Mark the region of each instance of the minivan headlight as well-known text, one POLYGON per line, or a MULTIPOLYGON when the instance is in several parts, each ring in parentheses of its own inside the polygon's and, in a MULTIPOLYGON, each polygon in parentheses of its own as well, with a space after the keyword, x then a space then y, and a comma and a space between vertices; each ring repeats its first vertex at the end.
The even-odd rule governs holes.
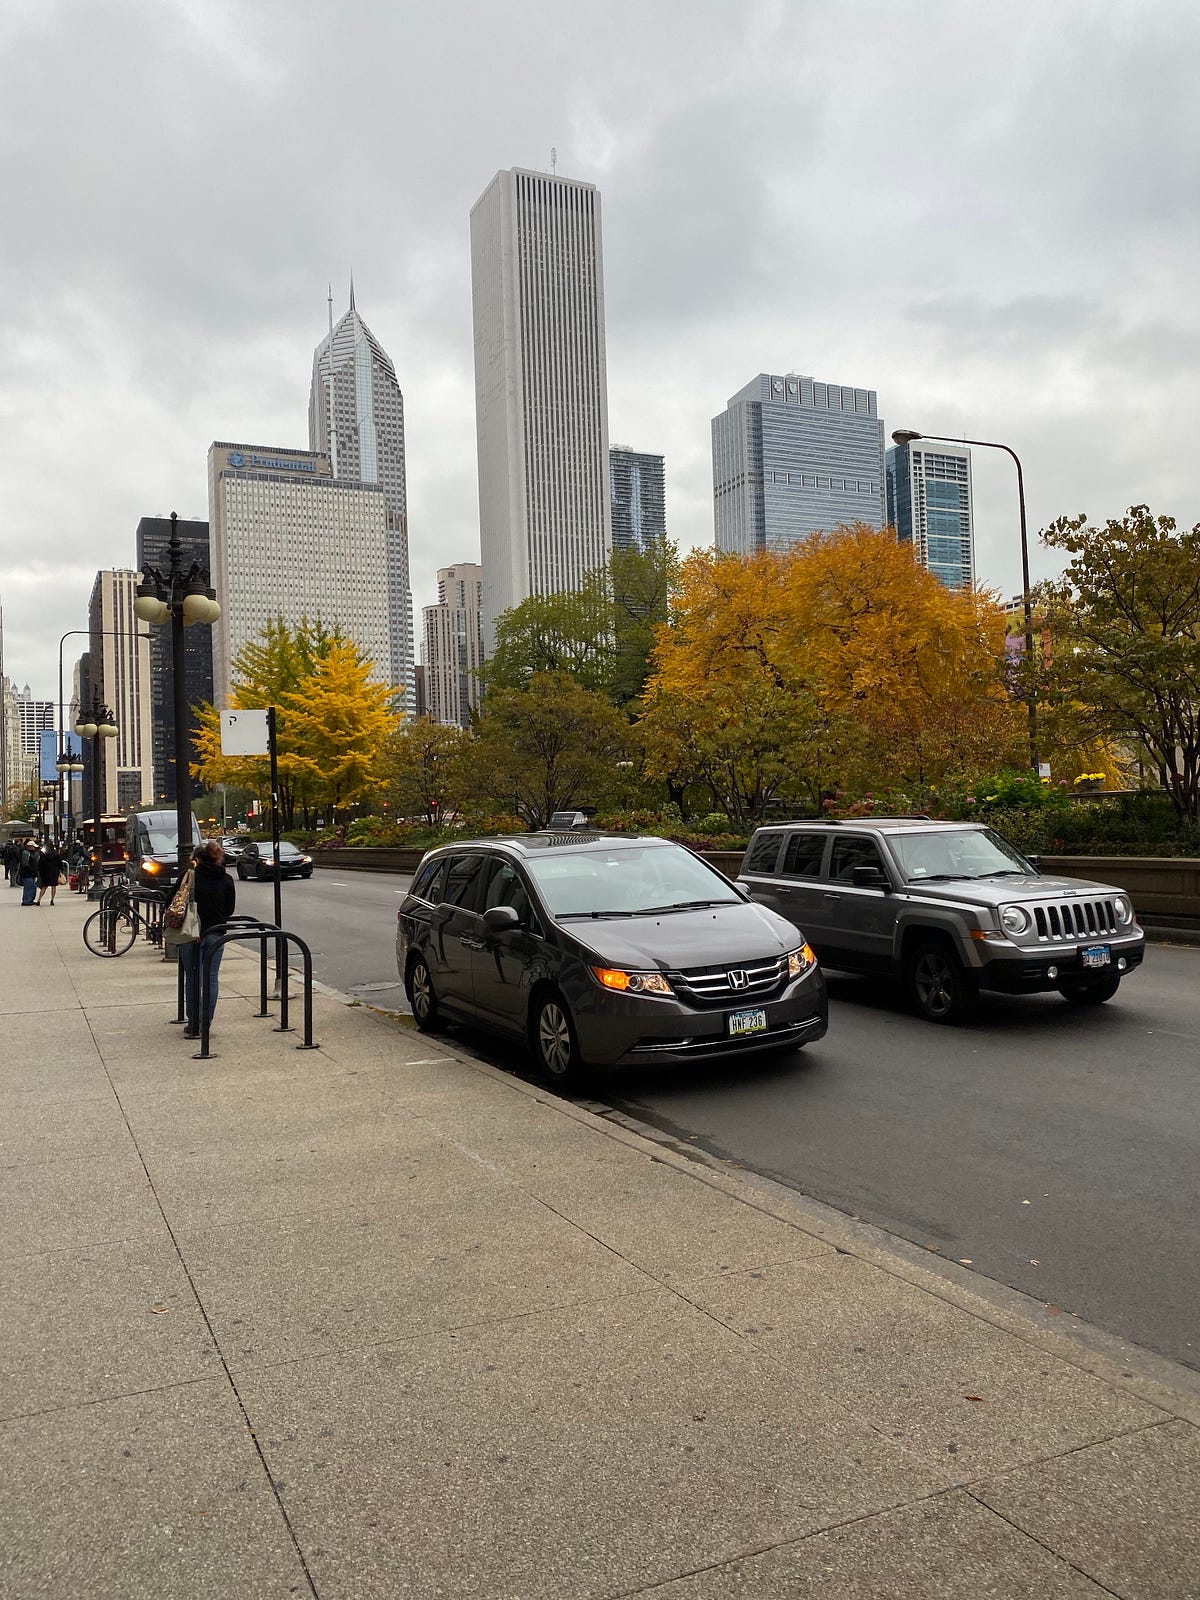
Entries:
POLYGON ((1027 931, 1031 924, 1029 914, 1019 905, 1009 905, 1002 909, 1000 918, 1002 926, 1007 933, 1019 935, 1027 931))
POLYGON ((1133 909, 1131 900, 1126 895, 1120 895, 1114 898, 1114 908, 1117 919, 1122 925, 1129 925, 1133 920, 1133 909))
POLYGON ((659 971, 647 972, 592 967, 593 974, 603 987, 612 991, 665 996, 670 996, 674 993, 667 981, 659 971))
POLYGON ((162 864, 149 857, 144 857, 140 863, 142 871, 148 876, 156 876, 164 870, 162 864))
POLYGON ((787 958, 789 979, 794 979, 801 976, 813 967, 816 963, 816 956, 810 945, 806 943, 800 947, 788 952, 787 958))

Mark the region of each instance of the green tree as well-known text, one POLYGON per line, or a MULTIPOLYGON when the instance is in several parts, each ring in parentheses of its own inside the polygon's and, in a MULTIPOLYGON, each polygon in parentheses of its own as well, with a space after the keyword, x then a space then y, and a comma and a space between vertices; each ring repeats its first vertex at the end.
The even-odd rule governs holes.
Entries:
POLYGON ((481 676, 489 687, 525 688, 536 673, 568 674, 586 689, 605 693, 616 705, 628 705, 643 693, 656 628, 667 619, 669 598, 680 568, 676 547, 661 539, 642 549, 614 549, 608 567, 589 574, 577 591, 531 596, 505 613, 497 620, 495 648, 481 676))
POLYGON ((1071 556, 1061 581, 1041 586, 1050 658, 1048 689, 1061 720, 1072 725, 1081 741, 1110 739, 1144 752, 1183 823, 1200 824, 1200 526, 1179 530, 1173 517, 1154 517, 1146 505, 1134 505, 1121 520, 1111 519, 1101 527, 1088 524, 1085 515, 1058 519, 1042 536, 1046 544, 1071 556))
POLYGON ((448 815, 458 811, 468 786, 463 749, 470 741, 460 728, 440 724, 428 717, 404 721, 387 739, 381 761, 384 783, 397 816, 420 816, 428 826, 435 826, 448 815))
POLYGON ((623 773, 617 764, 628 759, 629 728, 624 718, 603 694, 588 690, 564 673, 533 674, 526 688, 491 688, 474 728, 469 753, 474 798, 501 810, 515 809, 531 828, 543 826, 555 811, 586 804, 599 807, 623 790, 623 773))

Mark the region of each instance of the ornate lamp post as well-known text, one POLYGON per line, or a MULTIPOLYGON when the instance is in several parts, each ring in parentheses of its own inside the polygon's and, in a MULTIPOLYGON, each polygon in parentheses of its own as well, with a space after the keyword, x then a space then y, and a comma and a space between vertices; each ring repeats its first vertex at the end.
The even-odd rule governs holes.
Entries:
POLYGON ((63 733, 63 748, 56 760, 61 789, 65 792, 65 805, 60 793, 60 833, 59 842, 69 846, 72 826, 73 798, 72 788, 74 777, 84 771, 81 754, 70 748, 69 736, 63 733))
MULTIPOLYGON (((1016 466, 1022 567, 1025 658, 1026 671, 1033 673, 1033 632, 1026 516, 1022 465, 1015 451, 1003 443, 968 439, 953 439, 948 436, 925 435, 916 430, 893 430, 892 439, 899 446, 925 440, 1002 450, 1010 456, 1016 466)), ((1031 675, 1027 700, 1029 753, 1031 767, 1036 778, 1039 771, 1038 729, 1037 722, 1036 684, 1031 675)))
POLYGON ((177 514, 172 511, 168 572, 147 568, 140 576, 134 608, 137 617, 149 623, 171 622, 174 717, 174 757, 176 770, 177 812, 178 877, 186 871, 193 848, 193 837, 189 759, 189 709, 186 692, 183 627, 196 624, 213 625, 221 615, 210 581, 210 573, 195 561, 185 573, 177 525, 177 514))
POLYGON ((101 746, 104 739, 114 738, 118 731, 112 712, 102 704, 98 689, 93 689, 92 711, 77 722, 76 731, 81 737, 93 739, 93 759, 92 763, 94 826, 92 857, 94 868, 93 886, 88 898, 99 898, 102 867, 101 820, 102 809, 101 796, 101 746))

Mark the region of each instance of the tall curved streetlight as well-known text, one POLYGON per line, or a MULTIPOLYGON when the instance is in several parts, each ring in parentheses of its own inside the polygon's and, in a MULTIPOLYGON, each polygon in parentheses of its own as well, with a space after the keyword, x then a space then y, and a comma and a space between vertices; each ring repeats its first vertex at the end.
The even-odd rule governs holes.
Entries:
POLYGON ((182 547, 178 532, 178 514, 172 511, 167 573, 149 567, 140 574, 134 606, 135 614, 143 621, 159 624, 171 621, 174 719, 174 757, 176 766, 178 875, 181 879, 191 858, 193 839, 188 741, 189 710, 186 691, 183 629, 188 625, 213 625, 221 615, 210 581, 210 572, 195 562, 184 572, 182 547))
POLYGON ((1033 677, 1033 635, 1026 511, 1021 461, 1012 448, 999 442, 931 435, 912 430, 899 429, 892 432, 892 440, 899 447, 920 441, 941 442, 1002 450, 1010 456, 1016 466, 1022 568, 1025 657, 1026 668, 1030 675, 1027 699, 1029 754, 1032 770, 1036 776, 1040 769, 1035 681, 1033 677))

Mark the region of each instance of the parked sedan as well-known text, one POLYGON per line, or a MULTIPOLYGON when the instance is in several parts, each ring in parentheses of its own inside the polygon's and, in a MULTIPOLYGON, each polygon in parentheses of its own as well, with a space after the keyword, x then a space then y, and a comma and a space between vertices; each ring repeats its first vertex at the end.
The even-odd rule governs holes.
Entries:
POLYGON ((274 857, 270 841, 262 843, 248 843, 236 863, 237 876, 244 881, 248 877, 253 877, 261 881, 275 876, 311 878, 313 871, 312 857, 299 851, 295 845, 287 841, 280 841, 278 861, 274 857))
POLYGON ((577 1081, 589 1068, 652 1061, 675 1063, 799 1046, 822 1037, 828 1024, 825 985, 814 956, 798 929, 678 844, 656 838, 546 832, 510 838, 462 841, 426 854, 398 913, 397 962, 418 1028, 432 1030, 443 1016, 473 1022, 525 1040, 546 1077, 563 1085, 577 1081))

